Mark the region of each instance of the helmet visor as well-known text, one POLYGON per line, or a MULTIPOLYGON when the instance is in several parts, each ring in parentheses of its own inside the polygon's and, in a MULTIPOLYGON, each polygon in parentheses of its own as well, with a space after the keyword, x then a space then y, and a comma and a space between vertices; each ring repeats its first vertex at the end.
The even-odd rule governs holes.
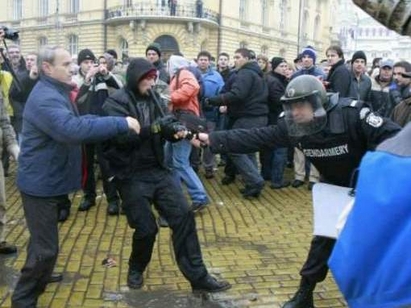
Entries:
POLYGON ((322 130, 325 126, 327 122, 327 116, 319 93, 315 93, 308 96, 296 98, 295 100, 289 99, 283 102, 283 106, 285 114, 285 119, 288 129, 289 135, 295 137, 301 137, 314 134, 322 130))

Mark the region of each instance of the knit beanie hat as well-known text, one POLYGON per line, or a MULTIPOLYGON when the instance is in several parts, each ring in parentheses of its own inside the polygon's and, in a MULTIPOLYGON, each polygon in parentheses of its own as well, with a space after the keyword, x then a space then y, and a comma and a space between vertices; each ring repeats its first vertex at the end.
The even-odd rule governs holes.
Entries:
POLYGON ((316 52, 314 48, 310 46, 308 46, 304 48, 301 53, 302 56, 307 56, 311 58, 312 60, 313 58, 313 62, 315 65, 316 59, 316 52))
POLYGON ((107 53, 113 56, 113 57, 116 61, 118 59, 118 55, 116 51, 113 49, 109 49, 104 53, 107 53))
POLYGON ((357 51, 353 54, 351 62, 352 65, 355 61, 355 60, 360 59, 364 59, 365 61, 365 65, 367 62, 367 58, 364 52, 360 50, 358 51, 357 51))
POLYGON ((96 59, 95 55, 93 53, 90 49, 84 49, 80 51, 78 55, 77 60, 78 65, 80 65, 83 61, 87 60, 91 60, 95 61, 96 59))
POLYGON ((161 48, 160 44, 153 42, 155 43, 151 43, 146 49, 146 55, 149 50, 151 50, 155 51, 158 55, 160 58, 161 56, 161 48))
POLYGON ((286 63, 286 60, 284 58, 280 57, 273 57, 271 61, 271 66, 273 71, 274 70, 282 63, 286 63))

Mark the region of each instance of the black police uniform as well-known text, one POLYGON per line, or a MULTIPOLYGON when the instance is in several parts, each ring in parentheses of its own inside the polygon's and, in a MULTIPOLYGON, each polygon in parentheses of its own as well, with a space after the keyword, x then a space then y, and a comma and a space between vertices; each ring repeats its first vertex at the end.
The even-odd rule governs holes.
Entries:
MULTIPOLYGON (((322 181, 336 185, 349 187, 353 173, 358 166, 362 157, 367 150, 373 150, 381 142, 397 133, 401 128, 391 120, 383 118, 376 114, 371 112, 369 108, 362 103, 346 98, 339 98, 335 93, 329 100, 329 107, 327 111, 327 123, 325 128, 315 134, 297 138, 290 137, 284 118, 280 118, 277 126, 272 126, 248 130, 236 130, 220 132, 214 132, 209 135, 211 147, 214 152, 224 152, 245 153, 257 151, 260 147, 286 147, 290 146, 298 147, 320 172, 322 181)), ((315 236, 312 241, 308 257, 300 273, 305 278, 313 284, 324 280, 328 271, 327 262, 336 240, 319 236, 315 236)))
MULTIPOLYGON (((166 106, 157 106, 152 96, 139 94, 138 85, 144 75, 150 73, 154 68, 146 59, 136 58, 130 64, 127 72, 128 82, 127 86, 115 92, 108 98, 103 106, 105 113, 112 116, 133 117, 139 121, 141 128, 140 134, 128 134, 119 136, 104 143, 103 148, 104 157, 109 163, 109 177, 113 178, 121 197, 129 226, 134 229, 132 244, 132 250, 129 261, 129 272, 128 283, 130 287, 139 288, 143 282, 137 286, 130 282, 131 273, 137 273, 140 278, 151 258, 156 236, 158 229, 155 216, 152 211, 152 204, 167 221, 172 231, 172 240, 176 261, 182 273, 191 283, 194 289, 196 283, 209 276, 203 261, 193 213, 190 209, 179 183, 174 178, 170 170, 164 166, 164 139, 172 141, 175 132, 173 126, 162 125, 159 130, 152 125, 163 119, 162 115, 166 112, 166 106)), ((158 102, 162 101, 157 93, 152 92, 158 102)))

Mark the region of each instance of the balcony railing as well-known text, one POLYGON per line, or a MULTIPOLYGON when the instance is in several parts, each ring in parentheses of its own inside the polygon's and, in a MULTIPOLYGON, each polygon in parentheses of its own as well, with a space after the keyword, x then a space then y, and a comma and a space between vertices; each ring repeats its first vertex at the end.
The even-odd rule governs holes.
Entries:
POLYGON ((194 4, 177 4, 174 8, 156 3, 138 3, 131 6, 119 6, 111 8, 106 11, 106 20, 111 21, 111 20, 129 18, 154 18, 161 17, 174 18, 197 19, 209 21, 218 24, 219 22, 219 14, 202 6, 200 7, 194 4))

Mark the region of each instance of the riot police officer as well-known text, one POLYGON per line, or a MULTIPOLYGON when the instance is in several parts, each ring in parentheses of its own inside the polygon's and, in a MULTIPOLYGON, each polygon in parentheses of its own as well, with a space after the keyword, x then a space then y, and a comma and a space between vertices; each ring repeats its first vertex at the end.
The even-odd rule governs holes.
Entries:
MULTIPOLYGON (((305 75, 296 78, 289 83, 282 99, 284 111, 276 126, 272 126, 247 130, 235 130, 214 132, 210 134, 199 134, 199 140, 210 145, 213 151, 223 153, 228 152, 241 153, 256 152, 261 146, 278 147, 298 147, 319 171, 323 182, 346 187, 350 186, 352 175, 366 151, 374 149, 380 142, 394 135, 401 129, 397 124, 374 113, 362 102, 346 98, 339 98, 337 94, 327 94, 323 85, 316 77, 305 75)), ((300 273, 302 277, 299 289, 291 300, 286 303, 283 308, 307 308, 314 307, 313 300, 313 291, 317 283, 324 280, 328 271, 327 261, 332 251, 335 240, 330 238, 315 236, 312 241, 308 257, 300 273)))

